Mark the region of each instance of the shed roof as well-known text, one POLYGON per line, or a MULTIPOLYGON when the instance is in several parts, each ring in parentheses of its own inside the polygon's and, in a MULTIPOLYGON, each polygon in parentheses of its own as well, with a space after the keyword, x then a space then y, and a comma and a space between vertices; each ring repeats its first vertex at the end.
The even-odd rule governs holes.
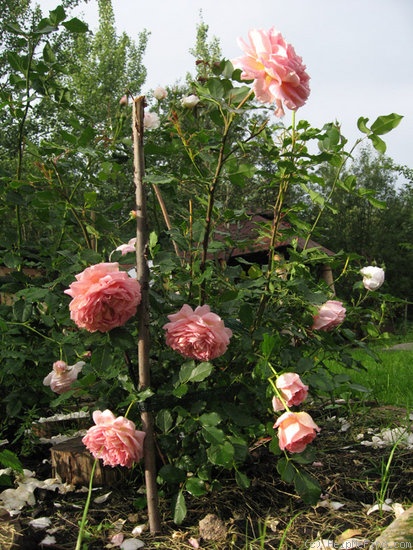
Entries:
MULTIPOLYGON (((270 232, 272 220, 272 214, 260 213, 258 214, 251 214, 248 219, 238 221, 233 223, 223 224, 216 227, 214 237, 217 241, 230 243, 228 246, 218 251, 214 256, 218 259, 228 261, 233 258, 255 254, 261 252, 268 252, 270 245, 270 232)), ((282 221, 279 227, 280 235, 280 239, 276 244, 276 249, 281 250, 291 246, 293 240, 296 240, 299 249, 303 249, 305 245, 305 238, 297 237, 288 223, 282 221)), ((311 239, 307 243, 307 248, 318 248, 326 254, 330 256, 335 255, 332 251, 311 239)))

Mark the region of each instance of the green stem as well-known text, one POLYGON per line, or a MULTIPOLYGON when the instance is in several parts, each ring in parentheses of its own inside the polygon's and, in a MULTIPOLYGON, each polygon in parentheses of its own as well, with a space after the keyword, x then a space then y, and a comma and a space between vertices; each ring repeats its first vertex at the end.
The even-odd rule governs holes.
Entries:
POLYGON ((79 531, 76 545, 75 550, 81 550, 81 547, 87 519, 88 512, 91 500, 93 486, 93 482, 95 470, 99 459, 97 457, 94 461, 92 468, 89 482, 89 486, 87 498, 85 504, 81 521, 79 528, 79 531))
POLYGON ((349 155, 344 157, 341 161, 337 169, 335 177, 333 181, 332 187, 323 205, 320 209, 316 218, 307 236, 303 249, 304 251, 307 247, 310 239, 327 205, 331 199, 337 185, 340 174, 347 160, 352 154, 355 149, 362 140, 363 139, 358 139, 350 150, 349 155))
POLYGON ((25 323, 21 322, 11 322, 7 321, 8 326, 9 325, 22 326, 33 332, 44 339, 50 341, 59 346, 60 350, 61 348, 60 343, 57 341, 47 336, 46 336, 29 325, 25 323))

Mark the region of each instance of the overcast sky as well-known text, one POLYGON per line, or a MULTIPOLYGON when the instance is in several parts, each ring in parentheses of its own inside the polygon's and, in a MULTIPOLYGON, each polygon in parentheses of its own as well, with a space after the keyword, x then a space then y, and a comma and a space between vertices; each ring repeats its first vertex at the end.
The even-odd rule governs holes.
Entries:
MULTIPOLYGON (((343 133, 352 142, 361 135, 355 125, 359 116, 367 116, 371 123, 377 116, 395 112, 405 116, 398 128, 384 138, 388 146, 387 154, 397 162, 413 167, 413 0, 170 0, 158 0, 153 2, 134 0, 112 0, 118 34, 124 31, 134 40, 142 29, 147 29, 151 33, 144 61, 148 74, 145 92, 154 87, 171 85, 184 78, 188 71, 195 72, 194 59, 188 51, 195 46, 196 26, 200 19, 200 9, 204 23, 209 24, 209 38, 216 36, 220 41, 223 56, 230 59, 242 54, 237 43, 237 36, 247 37, 249 29, 276 27, 302 58, 311 77, 311 92, 307 105, 297 111, 297 118, 306 118, 312 125, 320 127, 326 122, 337 120, 342 124, 343 133)), ((90 1, 79 9, 92 30, 98 27, 97 0, 90 1)), ((45 12, 56 7, 58 0, 37 0, 45 12)))

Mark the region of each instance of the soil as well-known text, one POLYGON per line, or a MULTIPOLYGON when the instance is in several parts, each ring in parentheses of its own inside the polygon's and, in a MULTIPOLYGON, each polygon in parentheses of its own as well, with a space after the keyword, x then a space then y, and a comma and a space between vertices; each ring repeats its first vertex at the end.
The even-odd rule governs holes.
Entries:
MULTIPOLYGON (((324 539, 333 542, 337 549, 345 536, 374 541, 395 518, 394 510, 377 510, 368 514, 368 509, 375 504, 386 480, 383 474, 388 464, 388 486, 383 496, 406 509, 412 504, 413 484, 412 450, 400 444, 391 456, 392 446, 377 448, 363 444, 362 440, 370 440, 383 429, 410 424, 409 416, 402 408, 353 405, 350 415, 348 408, 319 412, 310 412, 323 429, 313 444, 317 452, 317 461, 308 467, 308 472, 317 479, 322 488, 322 496, 317 506, 306 505, 295 493, 293 487, 282 482, 276 468, 276 457, 268 450, 266 442, 254 447, 250 453, 250 459, 244 471, 252 481, 247 491, 239 489, 234 480, 223 472, 220 476, 222 489, 199 499, 186 496, 188 513, 183 524, 178 526, 172 522, 168 501, 160 491, 160 507, 162 518, 162 533, 155 535, 150 534, 147 529, 137 536, 148 549, 190 549, 199 544, 199 548, 219 550, 230 549, 308 549, 313 541, 324 539), (209 540, 204 530, 200 539, 200 524, 209 513, 220 521, 219 540, 209 540)), ((19 515, 10 519, 4 511, 0 518, 0 546, 1 550, 47 548, 71 550, 75 548, 86 492, 73 491, 63 495, 45 490, 35 490, 36 505, 25 507, 19 515), (55 545, 39 546, 46 535, 45 529, 34 529, 28 522, 39 517, 51 517, 55 545)), ((105 487, 94 490, 88 517, 87 535, 84 548, 92 550, 114 547, 109 544, 112 536, 121 531, 128 539, 134 527, 148 523, 143 497, 142 480, 139 476, 111 488, 105 487), (93 499, 111 492, 106 501, 97 505, 93 499)), ((44 446, 36 450, 36 455, 24 459, 25 467, 35 471, 37 479, 45 479, 52 476, 49 449, 44 446)))

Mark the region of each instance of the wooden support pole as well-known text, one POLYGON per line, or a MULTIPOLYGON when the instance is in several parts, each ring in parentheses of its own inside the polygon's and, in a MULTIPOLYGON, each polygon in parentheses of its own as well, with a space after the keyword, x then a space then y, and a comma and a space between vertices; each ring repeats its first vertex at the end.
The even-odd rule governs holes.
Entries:
MULTIPOLYGON (((137 313, 138 323, 138 343, 139 389, 142 390, 150 386, 150 372, 149 357, 150 341, 149 326, 150 322, 149 307, 149 270, 146 255, 148 243, 148 232, 146 206, 146 195, 143 181, 144 175, 143 126, 145 98, 141 96, 134 99, 132 128, 133 132, 134 178, 136 197, 137 228, 136 241, 136 258, 137 278, 141 286, 141 302, 138 307, 137 313)), ((158 503, 158 496, 156 480, 156 461, 153 422, 153 414, 144 410, 141 414, 142 428, 146 434, 144 446, 145 479, 150 533, 156 533, 160 531, 160 517, 158 503)))

